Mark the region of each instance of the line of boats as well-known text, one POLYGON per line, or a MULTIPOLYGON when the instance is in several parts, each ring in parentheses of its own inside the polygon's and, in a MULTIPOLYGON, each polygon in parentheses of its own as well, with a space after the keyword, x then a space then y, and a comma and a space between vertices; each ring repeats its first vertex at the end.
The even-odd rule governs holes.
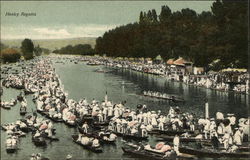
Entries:
MULTIPOLYGON (((81 116, 76 107, 72 107, 68 104, 72 104, 72 106, 76 106, 81 103, 76 102, 76 105, 67 101, 63 98, 64 94, 56 96, 54 96, 62 102, 61 106, 66 106, 55 111, 55 113, 51 114, 50 109, 45 108, 48 106, 54 106, 55 109, 56 107, 53 101, 46 102, 46 98, 43 101, 44 110, 38 107, 38 100, 41 96, 41 98, 48 96, 46 92, 38 91, 40 93, 33 99, 37 104, 37 112, 43 116, 49 119, 55 123, 59 123, 63 122, 70 127, 78 128, 80 134, 76 135, 71 135, 72 141, 86 149, 96 153, 100 153, 103 152, 103 146, 95 144, 96 140, 102 144, 115 144, 116 139, 109 139, 112 133, 118 136, 122 137, 127 140, 133 140, 141 142, 148 140, 149 136, 145 136, 134 134, 129 134, 125 132, 119 132, 116 130, 108 130, 108 127, 111 121, 111 117, 105 121, 95 120, 99 116, 88 113, 81 116), (82 126, 86 121, 91 129, 88 129, 88 133, 82 126), (85 144, 84 138, 91 141, 85 144), (65 107, 70 110, 64 112, 65 107), (59 113, 64 115, 58 116, 59 113), (81 142, 83 137, 83 143, 81 142), (67 115, 69 112, 69 116, 67 115)), ((148 133, 159 138, 162 141, 169 143, 170 144, 163 144, 164 149, 157 147, 151 147, 147 145, 131 143, 126 142, 122 150, 126 153, 132 154, 137 156, 150 158, 153 159, 170 159, 183 158, 184 155, 179 155, 174 151, 172 143, 175 135, 180 135, 180 142, 196 142, 204 147, 201 148, 196 148, 184 145, 179 146, 179 151, 186 154, 193 155, 200 157, 231 157, 244 158, 249 156, 249 146, 242 146, 235 152, 225 152, 224 153, 222 149, 218 150, 213 150, 211 146, 205 144, 211 144, 211 140, 200 138, 202 139, 198 139, 194 136, 197 134, 189 129, 185 130, 185 129, 176 130, 166 129, 159 129, 158 127, 154 127, 151 131, 148 131, 148 133), (188 132, 192 136, 188 137, 182 137, 181 135, 188 132)), ((48 134, 44 133, 40 136, 36 137, 35 135, 38 128, 31 125, 26 121, 37 116, 34 115, 21 121, 27 126, 20 127, 20 131, 28 133, 29 132, 33 132, 32 141, 37 146, 46 146, 46 139, 54 141, 60 140, 57 138, 52 136, 48 136, 48 134)), ((144 96, 150 96, 155 98, 159 97, 166 98, 167 96, 155 94, 148 94, 148 92, 145 92, 144 96)), ((49 60, 43 60, 39 67, 43 64, 45 69, 51 66, 49 60)), ((4 84, 12 84, 7 86, 15 88, 16 84, 11 82, 10 83, 8 79, 4 84)), ((96 104, 88 104, 88 109, 93 109, 96 104)), ((182 101, 183 99, 175 97, 170 100, 182 101)), ((18 88, 22 88, 26 89, 21 82, 18 88)), ((8 125, 6 126, 3 125, 2 128, 8 130, 8 125)), ((25 94, 34 94, 32 92, 25 94)), ((189 158, 189 156, 185 156, 185 158, 189 158)), ((53 70, 50 67, 49 71, 53 70)), ((36 60, 33 65, 36 64, 36 60)), ((53 93, 53 94, 57 95, 57 93, 53 93)), ((8 150, 12 151, 11 148, 8 150)), ((55 133, 55 130, 52 131, 55 133)), ((48 93, 51 91, 47 91, 48 93)))
POLYGON ((171 95, 164 93, 157 92, 151 91, 143 91, 143 94, 141 95, 148 97, 155 98, 159 99, 170 100, 174 102, 185 102, 185 101, 184 99, 177 96, 171 95))

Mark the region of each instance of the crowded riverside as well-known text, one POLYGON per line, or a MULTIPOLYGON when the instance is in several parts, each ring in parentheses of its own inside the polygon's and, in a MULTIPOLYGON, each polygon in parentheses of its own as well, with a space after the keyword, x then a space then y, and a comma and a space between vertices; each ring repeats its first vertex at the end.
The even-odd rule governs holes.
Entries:
POLYGON ((165 63, 161 60, 155 60, 154 63, 152 59, 140 58, 121 58, 97 57, 85 57, 84 60, 87 60, 90 65, 104 65, 116 68, 120 68, 129 69, 140 72, 162 76, 167 79, 175 81, 182 82, 189 85, 193 85, 221 91, 233 91, 237 93, 249 94, 249 74, 246 69, 236 69, 230 68, 224 69, 218 72, 213 71, 211 70, 207 72, 204 71, 204 68, 192 66, 192 62, 189 62, 182 58, 181 57, 175 60, 170 59, 165 63))
MULTIPOLYGON (((118 84, 121 88, 102 87, 105 76, 110 77, 118 71, 116 69, 112 70, 110 61, 101 60, 95 57, 63 56, 44 56, 30 60, 1 66, 1 84, 3 89, 1 96, 1 146, 1 154, 6 155, 7 159, 30 159, 34 160, 43 159, 85 159, 87 154, 91 159, 99 159, 112 153, 114 159, 129 158, 169 159, 212 158, 222 158, 243 159, 250 156, 249 147, 249 120, 248 113, 234 113, 231 109, 225 110, 214 107, 208 96, 200 105, 198 109, 187 109, 185 105, 189 105, 192 98, 175 96, 169 91, 151 91, 144 87, 139 94, 129 94, 123 99, 125 91, 134 88, 129 88, 130 83, 124 80, 118 84), (86 80, 93 77, 92 73, 99 78, 102 84, 90 85, 88 84, 95 79, 86 80), (74 70, 78 76, 80 72, 84 78, 76 83, 73 79, 74 70), (110 72, 94 72, 102 64, 106 64, 102 69, 110 72), (64 70, 63 66, 70 67, 70 70, 64 70)), ((165 78, 152 75, 155 79, 165 78)), ((110 78, 106 82, 111 86, 116 83, 110 84, 110 78)), ((119 65, 112 62, 113 67, 119 65)), ((118 73, 113 80, 117 79, 118 73)), ((247 104, 243 105, 247 109, 247 104)))

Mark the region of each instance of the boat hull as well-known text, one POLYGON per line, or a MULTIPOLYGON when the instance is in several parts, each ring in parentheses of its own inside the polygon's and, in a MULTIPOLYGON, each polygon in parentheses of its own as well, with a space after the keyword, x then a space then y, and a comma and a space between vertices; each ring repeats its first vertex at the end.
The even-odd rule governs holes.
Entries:
POLYGON ((226 157, 230 158, 228 157, 235 158, 249 158, 250 156, 250 152, 245 152, 239 153, 241 152, 232 153, 216 151, 200 149, 195 149, 187 147, 180 147, 179 150, 182 154, 183 153, 194 155, 198 157, 202 157, 217 158, 226 157))

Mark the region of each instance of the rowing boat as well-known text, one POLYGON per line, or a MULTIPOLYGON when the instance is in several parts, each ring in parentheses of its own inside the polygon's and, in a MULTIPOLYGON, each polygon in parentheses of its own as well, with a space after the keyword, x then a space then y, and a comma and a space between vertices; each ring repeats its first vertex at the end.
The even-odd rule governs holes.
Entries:
MULTIPOLYGON (((210 140, 206 139, 198 139, 195 137, 179 137, 181 143, 182 142, 210 142, 210 140)), ((158 140, 157 138, 157 141, 173 141, 173 140, 175 136, 161 135, 162 136, 157 136, 158 140)))
POLYGON ((23 116, 27 113, 26 108, 22 107, 20 109, 20 115, 22 115, 23 116))
POLYGON ((81 142, 77 141, 78 137, 78 135, 72 135, 72 138, 75 143, 82 146, 84 148, 91 151, 96 153, 100 153, 104 151, 102 149, 99 145, 99 147, 93 147, 90 145, 83 145, 81 142))
POLYGON ((32 136, 32 143, 33 141, 35 145, 38 146, 46 146, 47 144, 44 137, 36 137, 32 136))
POLYGON ((13 153, 17 151, 17 145, 8 145, 10 146, 6 146, 6 152, 9 153, 13 153))
POLYGON ((225 157, 236 158, 249 158, 250 156, 250 152, 241 152, 237 151, 232 153, 221 150, 213 150, 212 148, 210 149, 201 148, 197 149, 186 146, 181 146, 179 149, 179 150, 181 153, 185 153, 197 156, 198 157, 202 157, 219 158, 225 157))
POLYGON ((112 131, 112 132, 118 136, 123 137, 125 139, 130 139, 138 141, 147 140, 148 140, 148 136, 145 136, 143 137, 139 135, 133 135, 121 133, 112 131))
POLYGON ((140 146, 133 146, 129 145, 125 147, 122 147, 123 152, 132 155, 142 158, 152 159, 161 160, 176 160, 177 156, 175 152, 173 151, 167 152, 170 154, 167 156, 165 156, 165 153, 161 152, 157 152, 152 150, 140 149, 138 150, 137 148, 140 146))
POLYGON ((181 135, 188 132, 190 134, 194 134, 194 131, 186 130, 166 130, 152 129, 154 130, 147 132, 150 134, 163 134, 171 136, 177 135, 181 135))
POLYGON ((179 98, 175 96, 169 96, 165 97, 157 96, 142 94, 139 94, 139 95, 147 97, 156 98, 157 99, 170 100, 174 102, 185 102, 185 100, 181 98, 179 98))

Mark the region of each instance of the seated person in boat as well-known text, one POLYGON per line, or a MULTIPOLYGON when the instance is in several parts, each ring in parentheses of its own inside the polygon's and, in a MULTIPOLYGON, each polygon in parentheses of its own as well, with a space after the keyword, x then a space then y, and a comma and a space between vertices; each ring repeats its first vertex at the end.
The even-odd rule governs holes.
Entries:
POLYGON ((41 135, 39 131, 40 130, 37 130, 34 136, 34 138, 40 137, 41 135))
POLYGON ((92 143, 92 147, 99 147, 100 146, 99 141, 99 140, 95 138, 92 143))
POLYGON ((12 137, 8 137, 6 141, 6 146, 8 147, 15 146, 17 144, 17 140, 13 135, 12 137))
POLYGON ((243 127, 239 127, 241 128, 237 128, 233 138, 233 142, 238 146, 242 145, 243 139, 243 127))
POLYGON ((153 130, 153 126, 150 124, 149 123, 146 127, 147 132, 148 131, 152 131, 153 130))
POLYGON ((111 133, 109 136, 108 140, 110 141, 114 141, 117 137, 115 134, 111 133))
POLYGON ((86 136, 82 136, 81 139, 81 141, 80 142, 84 145, 88 145, 90 143, 90 139, 86 136))
POLYGON ((131 130, 131 135, 137 135, 138 134, 138 130, 134 125, 131 130))
POLYGON ((222 142, 224 146, 224 150, 225 148, 227 151, 230 146, 231 144, 232 146, 232 138, 230 134, 226 132, 225 132, 224 136, 222 138, 222 142))
POLYGON ((229 153, 235 153, 238 149, 239 147, 235 145, 232 145, 228 150, 229 153))
POLYGON ((61 119, 62 118, 62 114, 59 112, 58 112, 51 117, 61 119))

